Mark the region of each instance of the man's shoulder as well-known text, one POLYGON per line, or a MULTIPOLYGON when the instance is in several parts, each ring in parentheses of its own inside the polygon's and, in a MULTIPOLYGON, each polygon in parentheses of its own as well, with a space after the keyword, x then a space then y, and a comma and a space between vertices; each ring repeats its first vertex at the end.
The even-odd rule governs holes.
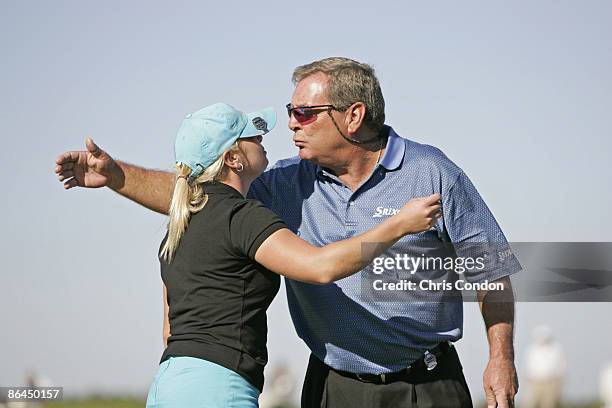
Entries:
POLYGON ((260 200, 269 207, 274 197, 291 195, 295 196, 295 189, 299 186, 304 186, 309 184, 316 176, 317 166, 309 161, 300 159, 298 156, 288 158, 279 160, 275 164, 256 179, 251 186, 249 197, 260 200))
POLYGON ((439 148, 435 146, 400 137, 405 145, 405 152, 403 164, 403 168, 407 171, 417 171, 421 173, 426 171, 433 175, 436 175, 444 179, 451 180, 455 180, 462 173, 462 169, 453 161, 439 148))
POLYGON ((402 138, 402 139, 406 145, 406 160, 411 161, 419 161, 424 163, 427 162, 447 166, 447 165, 456 166, 454 162, 439 148, 435 146, 418 142, 413 140, 402 138))
POLYGON ((303 160, 298 156, 294 156, 292 157, 279 160, 271 167, 263 173, 262 177, 267 178, 273 178, 280 177, 285 178, 302 177, 315 174, 317 166, 308 160, 303 160))
POLYGON ((302 161, 298 155, 287 158, 281 159, 275 162, 273 166, 269 169, 266 171, 269 171, 275 169, 290 169, 300 165, 302 161))
POLYGON ((279 169, 293 169, 301 166, 302 167, 311 168, 317 167, 313 163, 307 160, 302 160, 298 155, 287 158, 281 159, 275 162, 275 164, 268 170, 279 169))

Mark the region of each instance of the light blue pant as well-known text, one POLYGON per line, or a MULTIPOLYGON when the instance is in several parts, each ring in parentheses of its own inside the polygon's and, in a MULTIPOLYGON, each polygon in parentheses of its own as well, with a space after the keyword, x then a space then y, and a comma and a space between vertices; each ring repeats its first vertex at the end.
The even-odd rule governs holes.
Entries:
POLYGON ((155 408, 258 408, 258 402, 259 390, 252 385, 240 375, 231 370, 206 360, 190 357, 171 357, 160 365, 149 391, 146 408, 155 408))

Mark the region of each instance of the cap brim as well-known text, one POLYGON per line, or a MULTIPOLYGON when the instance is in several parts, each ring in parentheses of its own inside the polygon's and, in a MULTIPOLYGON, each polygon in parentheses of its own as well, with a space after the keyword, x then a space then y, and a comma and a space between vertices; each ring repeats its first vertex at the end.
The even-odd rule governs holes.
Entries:
POLYGON ((263 135, 271 131, 276 126, 276 113, 274 107, 269 107, 258 111, 247 114, 248 121, 246 126, 238 138, 245 138, 263 135))

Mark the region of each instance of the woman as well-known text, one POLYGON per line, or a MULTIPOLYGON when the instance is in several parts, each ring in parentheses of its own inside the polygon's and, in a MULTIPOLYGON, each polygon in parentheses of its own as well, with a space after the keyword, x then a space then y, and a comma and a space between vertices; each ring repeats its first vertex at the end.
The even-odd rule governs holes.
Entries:
POLYGON ((157 374, 148 394, 147 407, 257 407, 258 396, 263 386, 263 370, 267 361, 266 340, 266 311, 280 287, 280 276, 313 284, 326 284, 358 272, 404 235, 428 230, 439 216, 439 195, 411 200, 400 212, 364 234, 319 248, 302 240, 290 231, 281 219, 257 201, 244 199, 252 182, 264 171, 268 163, 261 136, 274 127, 276 119, 271 108, 247 115, 226 104, 214 104, 187 116, 178 132, 175 147, 177 179, 171 205, 168 232, 161 245, 160 256, 162 276, 166 288, 171 335, 157 374), (368 253, 362 253, 362 243, 382 243, 368 253))

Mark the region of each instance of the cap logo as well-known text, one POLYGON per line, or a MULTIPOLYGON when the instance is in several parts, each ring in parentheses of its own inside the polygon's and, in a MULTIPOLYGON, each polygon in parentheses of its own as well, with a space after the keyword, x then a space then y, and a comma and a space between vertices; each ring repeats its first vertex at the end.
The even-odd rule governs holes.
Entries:
POLYGON ((267 122, 262 118, 260 117, 256 117, 252 119, 252 122, 256 129, 257 129, 264 132, 264 134, 268 133, 269 131, 267 126, 267 122))

